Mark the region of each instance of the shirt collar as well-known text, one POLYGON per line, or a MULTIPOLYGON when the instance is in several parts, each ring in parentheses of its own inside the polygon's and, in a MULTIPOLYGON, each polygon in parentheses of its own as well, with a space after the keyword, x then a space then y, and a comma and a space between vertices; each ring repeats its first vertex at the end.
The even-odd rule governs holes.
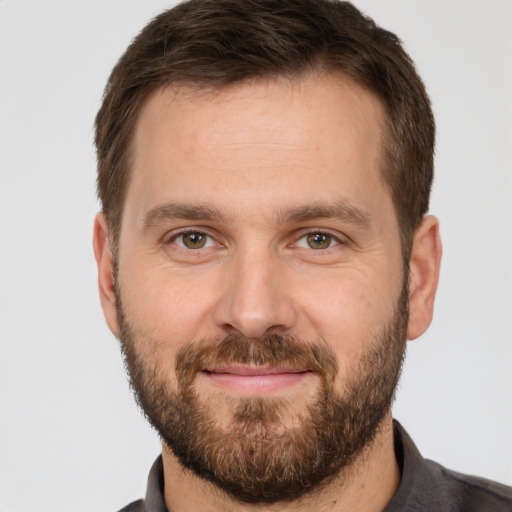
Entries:
POLYGON ((145 499, 145 512, 168 512, 164 499, 164 477, 162 456, 160 455, 156 460, 151 468, 148 478, 148 481, 145 499))

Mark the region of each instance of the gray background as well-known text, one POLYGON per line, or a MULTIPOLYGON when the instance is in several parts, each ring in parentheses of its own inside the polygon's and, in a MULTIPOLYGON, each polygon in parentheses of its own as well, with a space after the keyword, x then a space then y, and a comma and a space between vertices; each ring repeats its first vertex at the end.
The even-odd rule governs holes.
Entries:
MULTIPOLYGON (((0 507, 0 511, 111 511, 144 494, 146 474, 159 449, 159 442, 136 409, 126 381, 116 342, 105 326, 97 295, 95 266, 91 245, 91 227, 96 209, 93 122, 108 73, 122 51, 147 20, 170 3, 156 0, 62 1, 0 0, 0 507)), ((416 62, 431 95, 438 122, 437 172, 431 211, 441 218, 445 252, 434 323, 426 335, 411 343, 394 415, 405 425, 424 454, 458 470, 512 483, 512 205, 512 35, 512 2, 508 0, 361 0, 354 2, 384 26, 398 33, 416 62)))

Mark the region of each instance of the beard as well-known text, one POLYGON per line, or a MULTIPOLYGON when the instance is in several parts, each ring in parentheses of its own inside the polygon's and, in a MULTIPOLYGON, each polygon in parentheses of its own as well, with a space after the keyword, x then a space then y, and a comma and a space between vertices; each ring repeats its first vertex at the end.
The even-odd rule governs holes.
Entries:
POLYGON ((123 309, 120 290, 116 291, 120 340, 126 368, 138 403, 145 416, 184 468, 221 489, 239 502, 268 504, 296 500, 307 493, 320 490, 343 471, 348 471, 354 462, 374 440, 386 415, 390 410, 404 359, 408 318, 408 287, 406 279, 392 318, 372 339, 366 341, 362 356, 341 376, 334 354, 325 344, 288 336, 270 335, 257 340, 231 335, 216 340, 194 340, 180 349, 175 362, 175 380, 168 380, 166 363, 140 348, 156 346, 158 342, 136 331, 130 324, 123 309), (300 410, 286 397, 248 397, 226 394, 218 401, 202 397, 195 387, 195 376, 204 369, 232 363, 268 366, 282 365, 314 373, 321 383, 312 395, 301 400, 300 410), (222 407, 229 409, 229 421, 218 416, 222 407))

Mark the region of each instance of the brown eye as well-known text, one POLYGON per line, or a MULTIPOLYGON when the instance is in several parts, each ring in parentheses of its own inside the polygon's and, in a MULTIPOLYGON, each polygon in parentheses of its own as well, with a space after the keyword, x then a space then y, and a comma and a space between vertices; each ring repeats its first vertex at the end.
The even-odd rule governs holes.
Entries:
POLYGON ((317 232, 319 233, 312 233, 306 236, 308 246, 312 249, 328 249, 331 245, 333 240, 331 235, 324 233, 317 232))
POLYGON ((180 246, 190 249, 200 249, 205 247, 207 243, 208 236, 203 233, 197 232, 189 232, 181 235, 176 239, 175 243, 180 246))

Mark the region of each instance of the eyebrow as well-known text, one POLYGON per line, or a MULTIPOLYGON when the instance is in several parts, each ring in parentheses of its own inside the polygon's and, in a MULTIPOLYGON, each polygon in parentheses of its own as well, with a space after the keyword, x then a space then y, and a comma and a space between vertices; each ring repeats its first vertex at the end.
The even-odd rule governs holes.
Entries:
POLYGON ((228 221, 227 216, 214 207, 206 205, 195 205, 169 202, 154 207, 145 214, 143 222, 143 228, 148 229, 166 221, 174 219, 193 220, 213 220, 228 221))
POLYGON ((278 215, 278 221, 281 223, 296 223, 324 219, 334 219, 355 225, 368 231, 372 226, 371 217, 369 213, 355 206, 343 201, 332 203, 325 203, 321 202, 297 207, 290 210, 283 210, 278 215))
MULTIPOLYGON (((275 216, 276 223, 283 224, 298 223, 323 219, 336 219, 359 227, 366 230, 370 230, 372 224, 370 214, 344 201, 331 203, 318 202, 291 208, 278 210, 275 216)), ((230 221, 230 216, 215 207, 208 205, 198 205, 169 202, 154 207, 145 214, 143 221, 143 229, 149 229, 157 225, 173 219, 204 221, 214 220, 226 223, 230 221)))

